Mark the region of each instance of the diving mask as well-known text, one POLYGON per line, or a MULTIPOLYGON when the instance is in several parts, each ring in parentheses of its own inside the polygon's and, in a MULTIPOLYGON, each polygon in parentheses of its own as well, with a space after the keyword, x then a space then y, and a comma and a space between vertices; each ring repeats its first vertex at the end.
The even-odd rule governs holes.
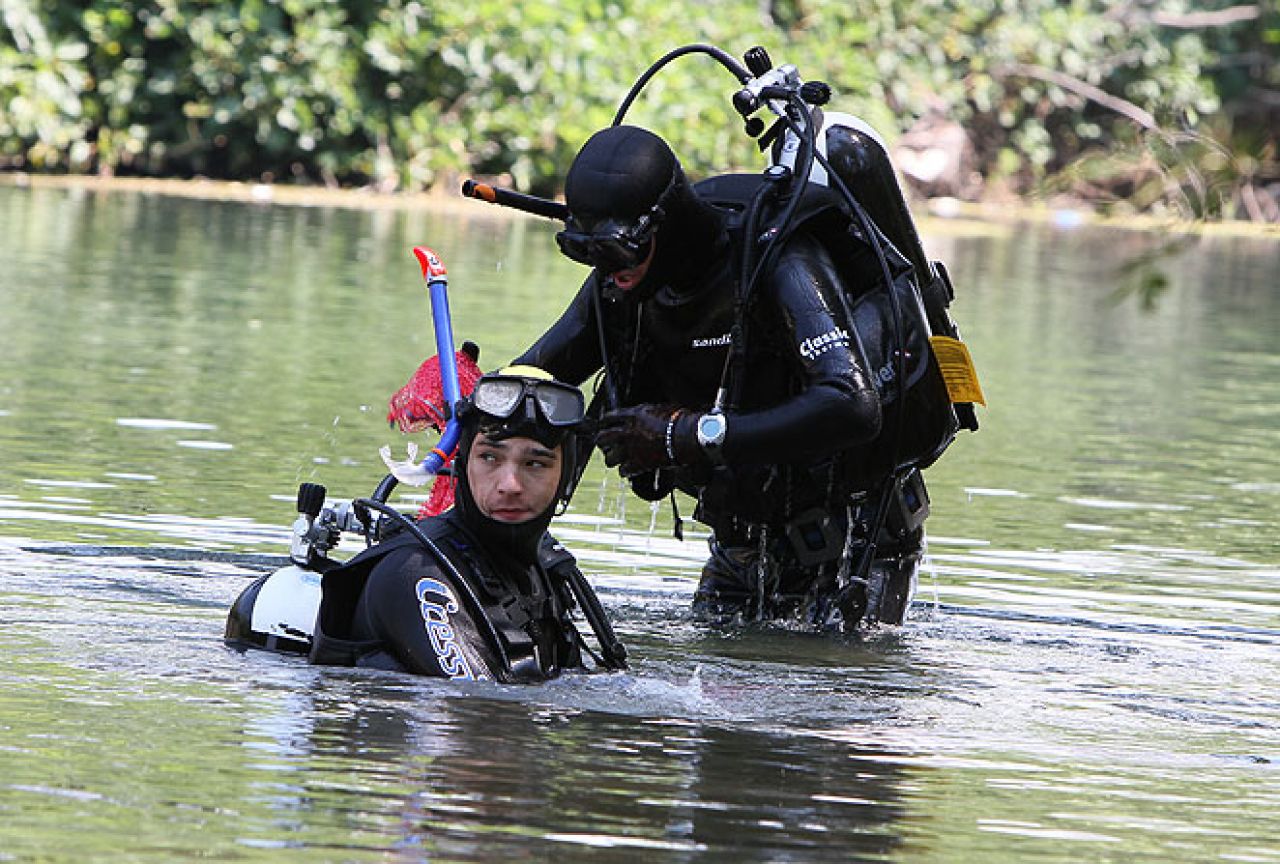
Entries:
POLYGON ((534 367, 513 366, 481 377, 470 397, 471 404, 482 414, 499 421, 529 422, 559 428, 577 425, 585 418, 585 399, 578 388, 556 381, 543 371, 534 367), (522 407, 524 412, 523 416, 516 416, 522 407))
POLYGON ((606 274, 636 268, 650 255, 657 220, 646 214, 633 224, 625 225, 615 220, 607 220, 596 225, 592 232, 574 230, 574 222, 556 235, 556 239, 563 254, 575 261, 597 268, 606 274))
POLYGON ((678 178, 674 174, 656 202, 636 219, 622 219, 610 217, 594 220, 586 214, 576 215, 567 222, 565 230, 557 233, 556 238, 562 253, 574 261, 592 266, 607 274, 636 268, 650 256, 655 233, 665 216, 664 206, 675 191, 678 178))

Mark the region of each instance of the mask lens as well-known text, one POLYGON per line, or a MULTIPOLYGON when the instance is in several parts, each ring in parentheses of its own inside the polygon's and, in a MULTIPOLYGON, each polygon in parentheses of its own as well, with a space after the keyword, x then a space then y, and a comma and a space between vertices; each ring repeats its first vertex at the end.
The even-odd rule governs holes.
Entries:
POLYGON ((644 261, 649 254, 653 231, 653 224, 650 218, 642 217, 638 223, 629 225, 610 220, 597 224, 591 232, 567 229, 557 234, 556 238, 563 254, 575 261, 595 267, 607 273, 634 268, 644 261))
POLYGON ((490 378, 479 381, 473 393, 473 400, 477 409, 486 414, 500 418, 509 417, 518 405, 524 392, 524 382, 518 379, 490 378))
POLYGON ((583 264, 592 265, 591 246, 591 235, 573 231, 565 230, 556 234, 556 239, 563 254, 570 259, 583 264))
POLYGON ((637 243, 625 237, 611 236, 606 238, 594 238, 592 245, 592 253, 593 263, 602 270, 610 273, 633 268, 639 265, 648 255, 649 245, 647 238, 643 243, 637 243))
POLYGON ((543 416, 550 425, 559 426, 575 424, 583 419, 585 408, 583 396, 577 389, 549 383, 538 383, 533 389, 543 416))

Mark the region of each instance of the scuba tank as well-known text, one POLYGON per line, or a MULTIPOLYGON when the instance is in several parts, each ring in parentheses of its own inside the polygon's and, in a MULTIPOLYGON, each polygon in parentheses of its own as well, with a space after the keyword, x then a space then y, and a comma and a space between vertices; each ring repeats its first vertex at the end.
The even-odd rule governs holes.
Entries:
MULTIPOLYGON (((931 335, 960 340, 959 330, 947 311, 954 298, 954 289, 944 263, 927 257, 883 139, 867 122, 851 114, 825 111, 815 106, 810 115, 815 131, 816 148, 825 160, 814 159, 808 181, 827 188, 833 185, 823 160, 855 196, 884 237, 912 264, 931 335)), ((770 162, 795 170, 802 142, 794 131, 789 130, 773 138, 770 162)), ((954 408, 960 428, 977 431, 978 423, 973 401, 955 401, 954 408)))
MULTIPOLYGON (((846 322, 856 331, 882 404, 883 420, 877 439, 841 454, 839 472, 847 489, 865 489, 931 464, 944 452, 962 426, 976 429, 976 419, 967 395, 949 385, 956 372, 941 365, 953 353, 967 354, 947 311, 952 294, 944 268, 926 256, 882 139, 868 124, 853 115, 823 111, 831 89, 821 82, 802 82, 794 66, 773 67, 764 49, 753 49, 744 57, 752 73, 732 101, 771 162, 763 173, 777 191, 754 197, 745 214, 746 231, 751 237, 769 238, 745 245, 749 255, 740 268, 746 276, 739 292, 739 308, 745 310, 760 274, 786 238, 802 228, 820 241, 837 262, 846 322), (767 131, 755 112, 767 106, 778 118, 767 131)), ((746 356, 736 344, 726 367, 724 391, 732 401, 735 386, 741 389, 746 356)), ((977 381, 969 365, 966 380, 977 381)))
POLYGON ((256 647, 274 651, 306 655, 310 651, 313 628, 321 597, 321 573, 290 564, 256 580, 239 595, 229 611, 224 636, 225 642, 237 647, 256 647))
POLYGON ((311 647, 315 623, 321 599, 321 577, 324 572, 338 564, 326 556, 337 544, 343 531, 365 532, 351 503, 342 502, 332 507, 325 507, 326 488, 320 484, 302 483, 296 499, 298 515, 291 528, 290 561, 288 565, 257 579, 241 592, 229 611, 224 636, 226 642, 236 647, 256 647, 281 652, 307 654, 311 647))

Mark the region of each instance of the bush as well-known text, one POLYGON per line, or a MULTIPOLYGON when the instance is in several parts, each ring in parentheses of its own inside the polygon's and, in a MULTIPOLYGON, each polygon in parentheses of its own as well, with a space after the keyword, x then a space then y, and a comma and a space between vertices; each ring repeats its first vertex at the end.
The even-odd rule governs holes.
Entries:
MULTIPOLYGON (((454 182, 463 174, 503 178, 528 191, 552 195, 579 144, 609 121, 632 81, 665 51, 690 42, 711 42, 737 55, 754 43, 835 88, 837 108, 865 117, 891 139, 929 111, 954 119, 970 131, 982 176, 1026 190, 1092 151, 1137 144, 1144 124, 1184 133, 1201 129, 1260 148, 1247 168, 1255 181, 1275 170, 1275 124, 1249 107, 1276 74, 1275 0, 1262 23, 1248 18, 1225 26, 1185 27, 1173 12, 1103 0, 782 0, 671 5, 667 0, 474 0, 469 4, 434 0, 242 0, 232 5, 193 0, 98 0, 76 5, 43 0, 6 0, 0 39, 0 165, 23 169, 297 181, 419 190, 454 182)), ((667 136, 694 175, 760 164, 728 101, 736 82, 707 57, 688 57, 654 80, 628 118, 667 136)))

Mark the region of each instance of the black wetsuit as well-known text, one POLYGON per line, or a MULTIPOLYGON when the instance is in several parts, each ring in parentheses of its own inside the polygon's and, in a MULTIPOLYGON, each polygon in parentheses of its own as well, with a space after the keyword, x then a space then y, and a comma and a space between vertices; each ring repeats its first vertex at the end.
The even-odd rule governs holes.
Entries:
POLYGON ((502 554, 492 544, 486 551, 463 526, 456 509, 417 524, 448 560, 444 562, 407 531, 366 550, 323 576, 323 593, 310 656, 311 663, 373 667, 453 679, 532 682, 550 678, 567 669, 583 668, 579 635, 568 613, 573 601, 567 587, 567 568, 577 568, 572 555, 545 533, 534 561, 525 562, 502 554))
MULTIPOLYGON (((869 245, 848 236, 846 221, 828 199, 817 193, 756 289, 746 323, 747 349, 723 446, 724 467, 678 466, 632 483, 642 495, 647 481, 653 498, 672 486, 698 498, 697 519, 713 529, 712 554, 703 581, 727 593, 762 596, 752 610, 771 618, 791 613, 845 576, 861 539, 853 536, 858 525, 868 523, 897 460, 908 454, 890 440, 897 434, 893 352, 880 267, 869 245), (769 585, 752 584, 763 551, 769 585), (831 226, 836 224, 838 251, 832 254, 831 226)), ((619 408, 653 402, 701 412, 711 408, 724 368, 735 318, 734 293, 743 234, 740 211, 724 210, 715 233, 704 230, 701 249, 690 249, 688 239, 659 233, 658 250, 679 242, 684 255, 698 257, 661 270, 679 274, 632 297, 622 297, 598 270, 591 274, 561 317, 518 361, 546 369, 562 380, 580 385, 607 363, 619 408), (603 318, 603 335, 597 323, 597 302, 603 318)), ((881 534, 877 556, 889 566, 914 570, 922 535, 915 529, 895 537, 881 534)), ((906 378, 919 378, 928 359, 927 332, 910 333, 906 378)), ((707 201, 733 186, 760 182, 758 178, 727 177, 697 186, 707 201)), ((869 616, 899 622, 908 589, 899 587, 883 612, 873 605, 869 616)), ((891 260, 895 282, 912 278, 900 255, 891 260)))
MULTIPOLYGON (((723 450, 725 460, 738 467, 768 469, 780 463, 801 464, 873 438, 880 429, 880 406, 860 345, 834 295, 836 275, 827 252, 811 238, 799 237, 787 247, 753 308, 746 380, 738 410, 732 413, 723 450)), ((621 406, 646 403, 669 404, 697 411, 710 410, 724 368, 734 316, 731 272, 712 263, 695 293, 684 294, 667 285, 639 304, 623 301, 604 304, 605 329, 617 375, 614 382, 621 406)), ((561 318, 519 360, 549 369, 562 380, 580 384, 602 367, 600 340, 592 307, 598 276, 592 274, 561 318)), ((695 494, 710 480, 703 472, 680 471, 680 487, 695 494)), ((761 519, 785 508, 785 503, 775 499, 744 503, 761 519)))

